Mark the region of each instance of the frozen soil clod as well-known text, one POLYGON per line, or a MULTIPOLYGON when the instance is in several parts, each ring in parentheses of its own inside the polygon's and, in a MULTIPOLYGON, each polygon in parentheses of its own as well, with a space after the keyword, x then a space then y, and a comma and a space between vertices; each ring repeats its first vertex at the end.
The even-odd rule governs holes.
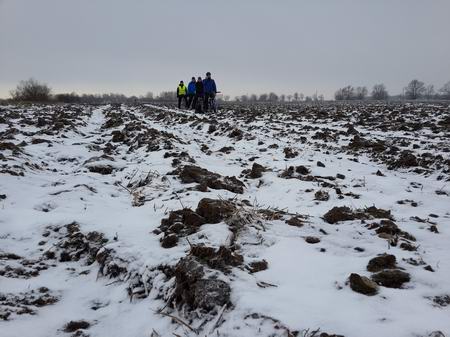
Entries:
POLYGON ((234 193, 242 194, 246 185, 235 177, 231 176, 224 177, 217 173, 211 172, 206 169, 197 166, 191 165, 186 165, 173 171, 168 174, 173 175, 177 175, 183 183, 196 183, 203 187, 208 187, 212 189, 224 189, 234 193))
POLYGON ((335 224, 342 221, 357 220, 355 219, 364 220, 378 218, 392 219, 391 211, 387 210, 380 209, 374 206, 369 207, 364 209, 359 209, 353 210, 346 206, 341 207, 334 207, 326 213, 325 213, 323 217, 325 221, 331 224, 335 224))

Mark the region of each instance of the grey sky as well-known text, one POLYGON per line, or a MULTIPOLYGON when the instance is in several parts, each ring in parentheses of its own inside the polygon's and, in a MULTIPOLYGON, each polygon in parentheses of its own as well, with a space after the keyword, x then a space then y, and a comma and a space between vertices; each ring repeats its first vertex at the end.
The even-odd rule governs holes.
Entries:
POLYGON ((336 88, 347 84, 371 86, 383 81, 391 93, 398 93, 407 82, 416 77, 439 88, 450 79, 450 0, 318 0, 314 1, 286 0, 228 0, 224 1, 204 0, 126 1, 102 0, 0 0, 0 97, 7 97, 9 91, 22 79, 33 77, 50 85, 54 92, 118 92, 141 95, 148 91, 174 90, 179 80, 211 71, 221 91, 226 95, 274 91, 278 93, 302 92, 309 95, 317 91, 331 97, 336 88))

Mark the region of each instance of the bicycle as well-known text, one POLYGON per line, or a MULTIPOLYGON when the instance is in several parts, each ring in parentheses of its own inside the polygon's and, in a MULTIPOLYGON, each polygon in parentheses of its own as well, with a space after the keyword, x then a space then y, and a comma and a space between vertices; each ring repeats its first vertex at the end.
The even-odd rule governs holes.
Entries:
POLYGON ((211 108, 214 113, 217 113, 218 106, 216 98, 216 94, 221 93, 217 91, 215 95, 209 96, 208 95, 207 101, 208 99, 207 103, 206 108, 207 106, 206 112, 211 108))

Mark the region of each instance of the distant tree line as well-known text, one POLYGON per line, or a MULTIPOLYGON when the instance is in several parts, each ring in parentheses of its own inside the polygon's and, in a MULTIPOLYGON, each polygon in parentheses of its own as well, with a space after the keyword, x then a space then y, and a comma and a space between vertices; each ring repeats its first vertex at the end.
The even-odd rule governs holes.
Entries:
MULTIPOLYGON (((33 102, 39 102, 52 101, 66 103, 88 103, 92 104, 113 103, 133 103, 159 101, 172 101, 176 100, 176 91, 163 91, 159 95, 155 95, 151 92, 141 96, 127 96, 123 94, 112 93, 106 94, 90 94, 64 93, 52 94, 51 87, 32 78, 25 81, 21 81, 14 90, 10 91, 12 99, 16 101, 33 102)), ((403 90, 403 94, 395 96, 390 96, 384 84, 378 84, 374 85, 370 93, 366 86, 356 87, 349 85, 339 89, 335 93, 335 100, 339 101, 360 100, 364 100, 368 99, 379 100, 395 99, 402 98, 411 100, 428 99, 450 100, 450 81, 443 85, 439 90, 435 91, 434 85, 425 85, 424 82, 414 79, 403 90)), ((324 95, 316 93, 310 96, 306 96, 302 93, 284 94, 278 95, 273 92, 260 94, 248 94, 234 97, 234 100, 240 102, 317 102, 324 101, 324 95)), ((217 100, 230 101, 230 96, 220 96, 217 100)))
POLYGON ((324 101, 324 96, 321 94, 319 95, 316 93, 310 96, 306 96, 302 93, 297 93, 286 95, 284 94, 278 95, 272 92, 268 93, 264 93, 259 95, 254 94, 237 96, 233 100, 240 102, 303 102, 324 101))
MULTIPOLYGON (((32 78, 25 81, 21 81, 17 87, 10 92, 12 99, 16 101, 35 102, 52 101, 66 103, 87 103, 91 104, 114 103, 131 103, 161 101, 172 101, 176 100, 176 91, 163 91, 158 96, 150 92, 142 96, 127 96, 123 94, 110 93, 108 94, 84 94, 80 95, 74 92, 53 94, 51 89, 47 84, 39 82, 32 78)), ((302 93, 297 92, 287 95, 278 95, 271 91, 270 93, 243 95, 235 97, 234 101, 245 102, 299 102, 304 101, 306 102, 323 101, 325 96, 316 93, 310 96, 306 96, 302 93)), ((217 98, 218 100, 227 101, 231 100, 230 96, 225 95, 217 98)))
MULTIPOLYGON (((434 100, 450 100, 450 81, 445 84, 436 92, 433 84, 425 85, 425 83, 416 79, 414 79, 404 88, 402 94, 397 96, 391 96, 394 98, 402 98, 410 100, 417 100, 421 99, 434 100)), ((388 92, 384 84, 377 84, 373 86, 370 96, 368 90, 365 86, 356 88, 350 85, 339 89, 335 92, 335 101, 361 100, 371 99, 376 100, 386 100, 391 97, 388 92)))

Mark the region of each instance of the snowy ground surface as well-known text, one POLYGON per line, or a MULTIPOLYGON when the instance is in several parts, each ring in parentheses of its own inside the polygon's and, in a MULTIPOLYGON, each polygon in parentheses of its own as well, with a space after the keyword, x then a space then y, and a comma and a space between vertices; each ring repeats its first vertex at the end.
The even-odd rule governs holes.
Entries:
POLYGON ((344 336, 348 337, 411 336, 450 336, 450 114, 449 105, 401 104, 397 105, 329 105, 320 107, 270 105, 225 107, 216 117, 152 105, 129 106, 47 105, 0 107, 0 337, 94 336, 344 336), (385 265, 375 272, 368 271, 368 261, 384 253, 395 256, 394 265, 385 265), (361 276, 371 296, 354 290, 348 278, 353 273, 361 276), (386 280, 369 280, 384 269, 398 272, 386 280), (338 212, 337 218, 323 216, 333 208, 338 212), (206 197, 206 205, 198 205, 206 197))

